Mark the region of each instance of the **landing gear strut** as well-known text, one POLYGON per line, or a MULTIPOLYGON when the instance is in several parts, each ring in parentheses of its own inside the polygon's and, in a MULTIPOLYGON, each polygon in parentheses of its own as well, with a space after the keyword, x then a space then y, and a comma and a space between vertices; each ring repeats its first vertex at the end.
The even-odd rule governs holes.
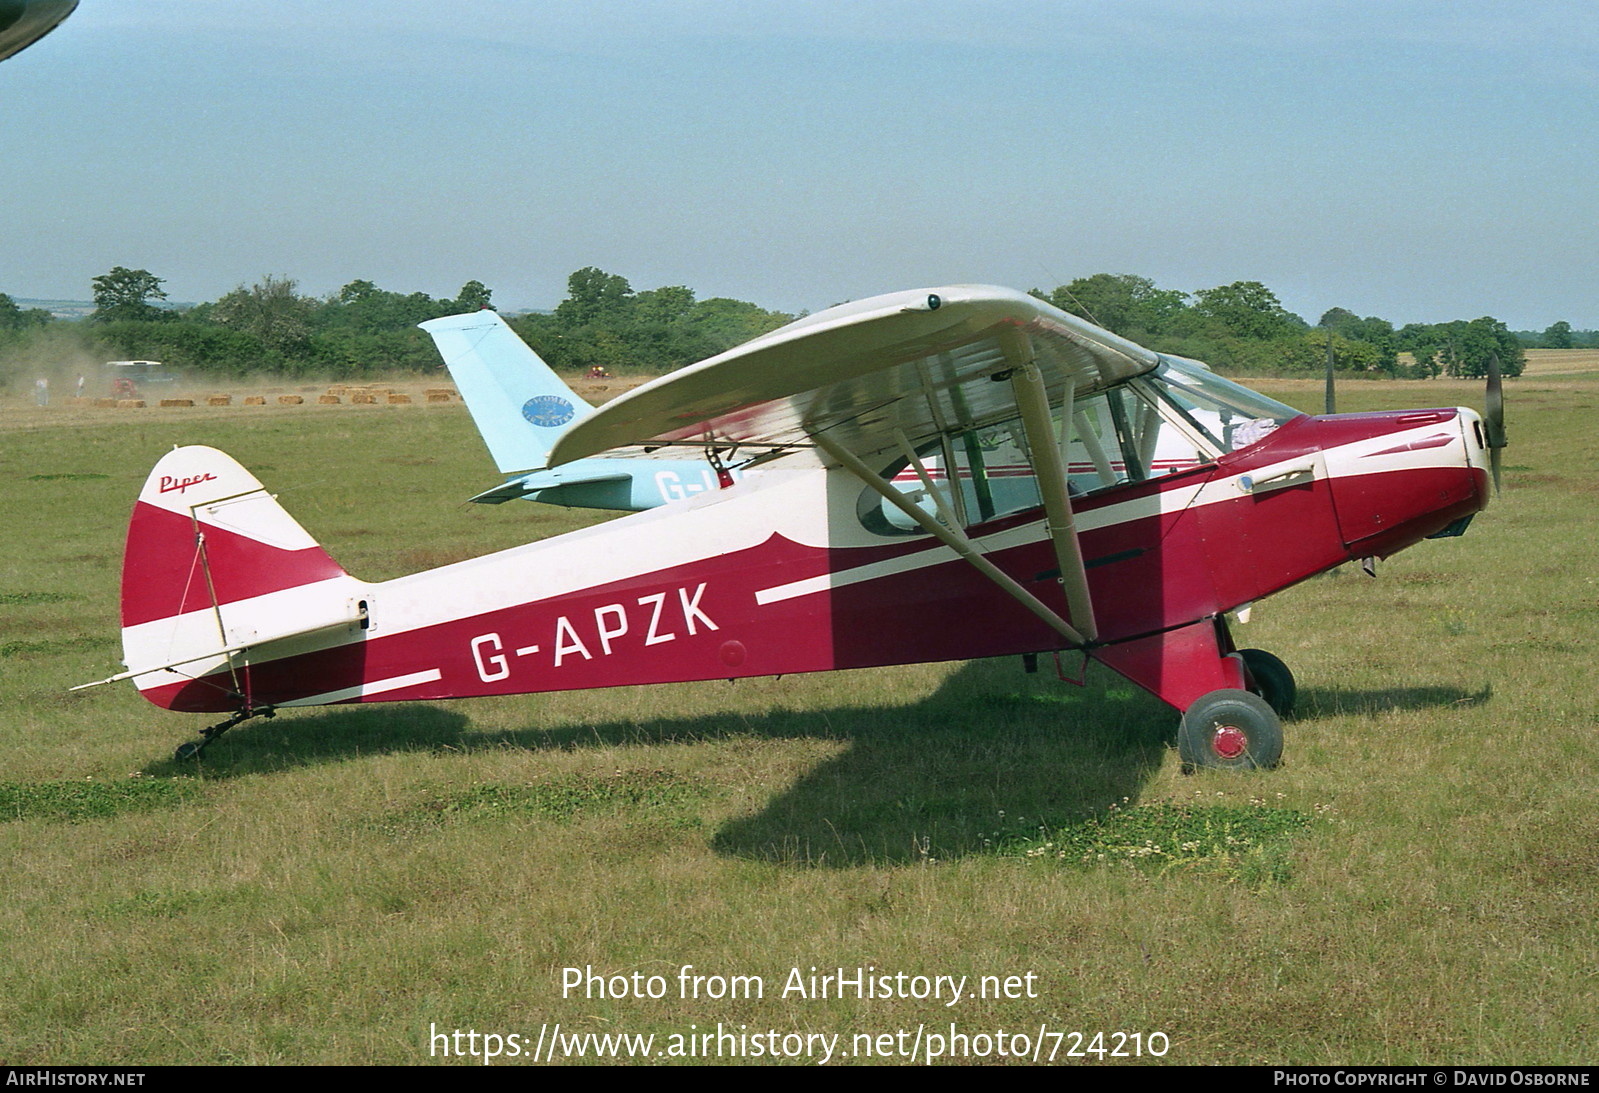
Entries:
POLYGON ((180 745, 174 753, 174 757, 179 763, 197 759, 208 745, 238 724, 255 717, 272 718, 275 714, 275 707, 268 706, 255 709, 248 708, 242 709, 225 721, 201 730, 201 739, 196 741, 188 741, 180 745))

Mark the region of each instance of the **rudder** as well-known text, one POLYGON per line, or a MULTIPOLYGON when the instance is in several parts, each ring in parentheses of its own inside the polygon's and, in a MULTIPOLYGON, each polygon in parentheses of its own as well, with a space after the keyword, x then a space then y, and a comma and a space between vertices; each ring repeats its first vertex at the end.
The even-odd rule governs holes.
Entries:
POLYGON ((506 474, 543 468, 554 439, 573 423, 595 412, 494 311, 485 311, 436 319, 419 324, 432 338, 450 372, 498 469, 506 474))

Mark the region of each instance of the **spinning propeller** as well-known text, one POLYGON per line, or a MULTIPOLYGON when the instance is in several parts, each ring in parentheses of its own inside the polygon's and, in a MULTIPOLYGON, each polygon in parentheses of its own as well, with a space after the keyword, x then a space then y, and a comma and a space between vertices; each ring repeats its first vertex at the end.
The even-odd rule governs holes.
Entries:
POLYGON ((1489 451, 1490 465, 1496 493, 1501 489, 1501 452, 1508 445, 1504 422, 1504 405, 1501 373, 1497 354, 1490 354, 1489 358, 1483 419, 1486 433, 1486 441, 1489 451))

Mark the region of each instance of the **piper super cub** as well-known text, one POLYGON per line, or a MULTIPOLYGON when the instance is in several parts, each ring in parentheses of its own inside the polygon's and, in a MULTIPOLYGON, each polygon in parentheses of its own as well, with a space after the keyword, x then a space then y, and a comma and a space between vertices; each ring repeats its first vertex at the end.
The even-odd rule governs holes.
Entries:
POLYGON ((704 459, 720 487, 552 539, 376 584, 347 575, 238 462, 211 447, 178 447, 155 465, 132 512, 122 579, 123 673, 149 701, 170 710, 232 713, 178 750, 187 759, 240 721, 287 707, 543 692, 1079 650, 1180 710, 1179 755, 1188 766, 1244 769, 1276 765, 1294 677, 1276 656, 1233 646, 1227 614, 1349 560, 1384 557, 1427 538, 1458 533, 1487 500, 1491 444, 1478 414, 1464 408, 1310 417, 1213 374, 1199 364, 1146 349, 1019 292, 987 286, 956 286, 889 294, 828 309, 633 390, 567 425, 551 447, 549 469, 596 457, 704 459))

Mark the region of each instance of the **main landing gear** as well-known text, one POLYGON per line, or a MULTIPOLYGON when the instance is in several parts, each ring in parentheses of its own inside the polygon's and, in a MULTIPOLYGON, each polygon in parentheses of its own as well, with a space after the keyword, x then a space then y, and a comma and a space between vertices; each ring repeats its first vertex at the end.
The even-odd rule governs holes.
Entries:
POLYGON ((1279 765, 1283 747, 1282 718, 1292 710, 1297 695, 1293 675, 1278 657, 1259 649, 1236 650, 1224 617, 1210 617, 1176 628, 1099 647, 1092 653, 1098 660, 1183 713, 1178 736, 1179 754, 1185 770, 1204 768, 1235 770, 1268 769, 1279 765))
POLYGON ((1201 696, 1184 713, 1179 731, 1179 754, 1186 770, 1202 767, 1229 770, 1271 769, 1280 763, 1283 746, 1282 718, 1291 714, 1298 693, 1292 673, 1278 657, 1261 649, 1244 649, 1236 654, 1244 664, 1246 689, 1218 689, 1201 696))
POLYGON ((270 706, 254 709, 248 708, 242 709, 227 720, 218 724, 201 730, 201 739, 196 741, 188 741, 180 745, 174 753, 174 758, 179 762, 187 762, 198 758, 207 746, 235 726, 254 717, 263 717, 270 718, 275 716, 275 708, 270 706))
POLYGON ((1220 689, 1202 696, 1184 713, 1179 730, 1179 754, 1185 769, 1207 768, 1237 771, 1274 768, 1280 762, 1283 744, 1281 719, 1264 698, 1244 690, 1220 689))

